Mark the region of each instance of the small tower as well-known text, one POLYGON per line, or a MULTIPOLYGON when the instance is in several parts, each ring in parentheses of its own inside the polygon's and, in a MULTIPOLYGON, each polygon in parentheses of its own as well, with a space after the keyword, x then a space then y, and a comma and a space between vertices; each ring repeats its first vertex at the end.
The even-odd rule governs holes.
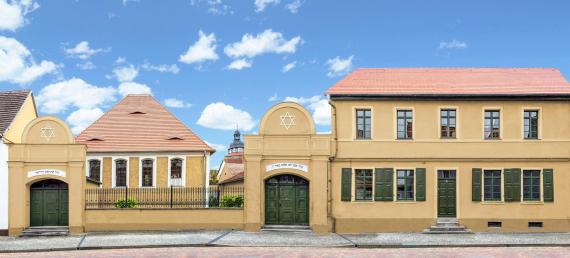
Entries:
POLYGON ((230 146, 228 150, 228 154, 239 153, 243 153, 244 149, 244 144, 241 140, 241 134, 237 128, 234 132, 234 139, 230 146))

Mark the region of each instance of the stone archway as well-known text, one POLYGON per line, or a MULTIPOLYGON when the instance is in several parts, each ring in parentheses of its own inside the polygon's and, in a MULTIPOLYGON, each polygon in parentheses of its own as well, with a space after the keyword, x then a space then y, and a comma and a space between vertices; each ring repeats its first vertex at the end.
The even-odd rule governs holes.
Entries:
POLYGON ((68 184, 62 181, 54 179, 46 179, 34 183, 30 185, 30 227, 49 226, 68 226, 68 184))
POLYGON ((265 180, 265 225, 309 225, 309 182, 306 180, 298 176, 289 174, 282 174, 271 177, 265 180))

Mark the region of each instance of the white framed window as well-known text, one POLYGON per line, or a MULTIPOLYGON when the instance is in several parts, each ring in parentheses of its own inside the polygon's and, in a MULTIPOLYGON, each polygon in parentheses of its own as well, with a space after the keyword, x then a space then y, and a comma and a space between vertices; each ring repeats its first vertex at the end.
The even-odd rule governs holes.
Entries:
POLYGON ((156 157, 140 157, 139 166, 139 187, 156 187, 156 157))
POLYGON ((103 178, 101 177, 103 176, 102 171, 102 159, 100 158, 92 157, 88 157, 87 160, 86 165, 87 163, 86 170, 86 176, 90 179, 98 182, 102 182, 103 178))
POLYGON ((184 187, 186 180, 186 156, 170 156, 168 160, 168 187, 184 187))
POLYGON ((112 187, 128 187, 129 185, 129 158, 127 157, 113 157, 112 162, 112 187))

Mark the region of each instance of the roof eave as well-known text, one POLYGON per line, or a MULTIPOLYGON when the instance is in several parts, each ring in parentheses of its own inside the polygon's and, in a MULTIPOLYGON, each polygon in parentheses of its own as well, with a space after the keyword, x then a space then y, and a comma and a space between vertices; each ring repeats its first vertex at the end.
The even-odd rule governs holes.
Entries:
POLYGON ((349 94, 327 93, 331 100, 355 100, 372 99, 376 100, 389 99, 416 99, 439 100, 452 100, 456 99, 467 100, 544 100, 570 100, 570 93, 556 94, 549 93, 541 94, 357 94, 359 93, 349 94))

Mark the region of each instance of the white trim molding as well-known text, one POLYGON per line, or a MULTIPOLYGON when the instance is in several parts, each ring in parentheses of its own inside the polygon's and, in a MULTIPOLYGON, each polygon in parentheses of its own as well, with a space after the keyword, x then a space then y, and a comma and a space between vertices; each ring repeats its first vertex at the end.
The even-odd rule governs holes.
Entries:
POLYGON ((102 183, 98 186, 101 187, 102 187, 103 177, 103 158, 101 157, 93 157, 89 156, 85 158, 87 159, 86 160, 85 173, 87 178, 89 178, 90 172, 90 161, 93 160, 97 160, 100 162, 99 175, 99 182, 102 183))
POLYGON ((129 168, 130 158, 127 156, 116 156, 112 157, 112 186, 113 188, 117 187, 116 184, 116 161, 119 160, 126 160, 126 187, 129 187, 129 172, 130 174, 129 168))
POLYGON ((138 187, 141 188, 152 188, 157 186, 156 182, 157 174, 157 160, 156 156, 140 156, 139 159, 139 183, 138 187), (152 171, 152 185, 150 186, 143 186, 143 179, 142 175, 143 163, 144 160, 152 160, 152 166, 153 164, 152 171))
POLYGON ((167 182, 169 188, 170 187, 172 186, 171 181, 171 161, 174 159, 181 159, 182 161, 182 174, 181 176, 182 184, 178 186, 183 187, 187 186, 186 185, 186 156, 168 156, 168 161, 167 168, 168 174, 168 178, 167 182))

